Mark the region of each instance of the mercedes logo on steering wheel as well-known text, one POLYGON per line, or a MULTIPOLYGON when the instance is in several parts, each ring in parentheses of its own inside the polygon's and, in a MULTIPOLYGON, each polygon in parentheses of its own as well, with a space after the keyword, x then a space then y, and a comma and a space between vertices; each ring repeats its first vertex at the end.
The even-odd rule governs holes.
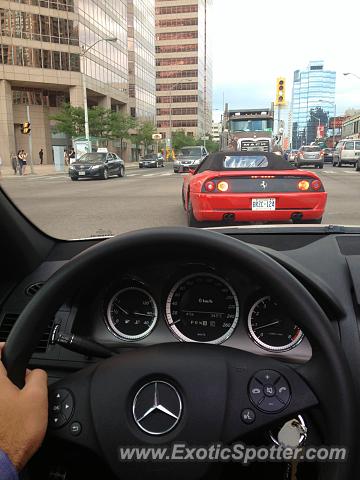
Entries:
POLYGON ((176 388, 169 383, 164 381, 151 381, 140 388, 134 397, 132 409, 133 413, 133 417, 138 427, 145 432, 151 435, 162 435, 173 430, 180 420, 182 412, 182 403, 181 398, 176 388))

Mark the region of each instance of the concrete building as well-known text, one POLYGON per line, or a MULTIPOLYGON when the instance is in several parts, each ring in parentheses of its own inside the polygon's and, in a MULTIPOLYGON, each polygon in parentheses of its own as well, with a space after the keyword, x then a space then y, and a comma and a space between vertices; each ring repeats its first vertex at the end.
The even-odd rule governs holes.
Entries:
POLYGON ((220 143, 220 139, 222 131, 222 123, 219 122, 219 123, 213 121, 212 124, 212 131, 211 133, 213 142, 214 141, 220 143))
MULTIPOLYGON (((74 106, 84 106, 83 78, 85 79, 88 107, 97 105, 130 113, 129 96, 129 79, 132 78, 131 86, 140 83, 140 78, 146 76, 143 70, 150 72, 151 59, 134 55, 134 71, 138 62, 142 73, 133 77, 129 76, 128 31, 128 3, 132 4, 134 23, 130 28, 136 47, 138 42, 137 30, 143 32, 143 22, 151 29, 151 17, 149 13, 154 6, 153 0, 142 2, 138 0, 104 0, 100 3, 96 0, 37 0, 7 1, 0 0, 1 35, 0 100, 0 134, 2 139, 0 152, 5 163, 9 163, 10 154, 22 148, 29 152, 29 138, 20 131, 21 124, 27 120, 27 105, 30 113, 34 164, 38 162, 38 150, 44 149, 44 163, 53 163, 53 147, 66 147, 72 141, 63 135, 52 133, 50 116, 56 113, 63 102, 69 102, 74 106), (101 40, 82 57, 82 51, 101 40), (117 37, 116 43, 102 40, 117 37), (146 12, 141 9, 141 3, 147 3, 146 12)), ((155 104, 153 83, 144 81, 135 94, 134 107, 147 114, 151 108, 153 115, 155 104), (142 94, 148 88, 153 97, 142 94)), ((153 49, 149 40, 149 53, 153 49)), ((151 37, 151 31, 146 36, 151 37)))
POLYGON ((199 137, 211 133, 212 121, 212 57, 210 37, 211 14, 212 0, 156 0, 156 85, 157 127, 159 132, 166 138, 170 138, 170 131, 183 130, 189 135, 199 137))
POLYGON ((315 140, 318 136, 318 132, 326 132, 327 127, 330 116, 335 116, 335 97, 336 71, 324 70, 324 61, 311 61, 306 70, 295 70, 294 76, 291 106, 292 128, 292 148, 296 149, 305 144, 309 144, 315 140))

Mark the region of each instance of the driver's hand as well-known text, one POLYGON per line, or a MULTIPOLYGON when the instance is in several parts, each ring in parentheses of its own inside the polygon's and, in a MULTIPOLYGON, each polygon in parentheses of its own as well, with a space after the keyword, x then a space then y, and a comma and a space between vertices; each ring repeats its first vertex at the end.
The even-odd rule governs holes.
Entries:
MULTIPOLYGON (((48 410, 47 375, 45 371, 38 369, 26 372, 25 385, 21 390, 8 379, 6 370, 0 359, 0 447, 8 456, 18 471, 20 471, 40 446, 44 438, 47 426, 48 410)), ((5 343, 0 343, 0 358, 3 347, 5 343)))

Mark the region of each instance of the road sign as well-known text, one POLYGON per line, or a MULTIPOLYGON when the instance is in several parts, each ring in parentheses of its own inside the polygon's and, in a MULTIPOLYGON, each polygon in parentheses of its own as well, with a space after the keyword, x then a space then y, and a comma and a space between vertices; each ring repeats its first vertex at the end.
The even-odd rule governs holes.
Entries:
POLYGON ((160 134, 153 134, 152 137, 153 140, 160 140, 162 139, 162 135, 160 134))

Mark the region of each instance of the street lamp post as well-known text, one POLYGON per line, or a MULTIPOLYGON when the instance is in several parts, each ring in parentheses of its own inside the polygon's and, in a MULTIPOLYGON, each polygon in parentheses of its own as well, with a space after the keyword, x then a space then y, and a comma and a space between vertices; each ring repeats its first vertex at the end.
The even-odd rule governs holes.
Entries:
MULTIPOLYGON (((86 71, 83 70, 81 74, 83 90, 84 117, 85 137, 88 144, 88 150, 89 148, 89 143, 90 139, 89 130, 88 107, 87 102, 87 98, 86 75, 86 71)), ((108 38, 103 38, 99 39, 87 48, 80 53, 80 57, 85 58, 86 54, 95 46, 99 43, 103 41, 112 42, 116 42, 118 38, 114 37, 110 37, 108 38)), ((84 64, 85 66, 85 61, 84 64)))
POLYGON ((345 76, 349 76, 347 75, 353 76, 360 80, 360 76, 354 73, 350 72, 346 72, 342 74, 345 76))

